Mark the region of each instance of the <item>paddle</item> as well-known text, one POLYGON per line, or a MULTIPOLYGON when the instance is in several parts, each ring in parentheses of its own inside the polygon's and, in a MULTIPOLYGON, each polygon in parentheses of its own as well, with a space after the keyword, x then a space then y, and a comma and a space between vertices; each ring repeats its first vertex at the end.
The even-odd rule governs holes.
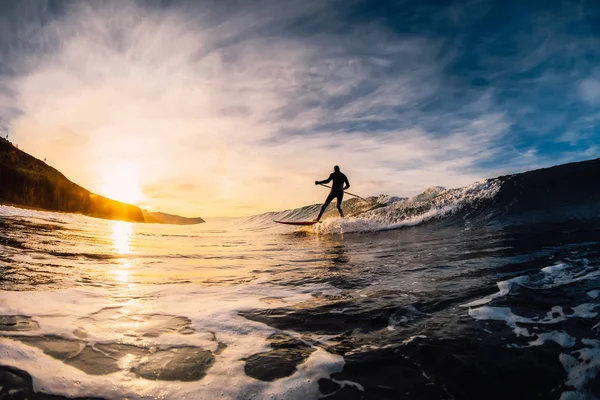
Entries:
MULTIPOLYGON (((344 193, 345 193, 352 196, 356 197, 364 201, 369 201, 359 196, 349 192, 345 191, 344 193)), ((331 188, 332 187, 324 184, 319 184, 319 185, 329 188, 331 188)))

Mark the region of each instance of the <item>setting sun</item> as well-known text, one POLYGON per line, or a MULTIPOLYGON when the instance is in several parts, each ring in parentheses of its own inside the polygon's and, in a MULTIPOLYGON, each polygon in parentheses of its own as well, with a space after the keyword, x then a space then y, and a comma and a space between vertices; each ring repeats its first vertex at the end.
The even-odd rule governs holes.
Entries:
POLYGON ((104 173, 103 182, 99 193, 104 196, 116 200, 132 204, 136 204, 143 200, 144 196, 141 189, 139 174, 133 166, 120 164, 122 165, 114 165, 106 169, 104 173))

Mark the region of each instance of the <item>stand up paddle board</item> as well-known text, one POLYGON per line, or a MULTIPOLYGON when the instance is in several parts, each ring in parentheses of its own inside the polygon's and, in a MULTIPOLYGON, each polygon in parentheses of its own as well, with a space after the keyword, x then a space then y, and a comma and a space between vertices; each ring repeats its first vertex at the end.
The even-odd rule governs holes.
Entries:
POLYGON ((290 225, 299 225, 303 226, 308 225, 312 225, 317 223, 317 221, 281 221, 273 220, 273 222, 290 225))

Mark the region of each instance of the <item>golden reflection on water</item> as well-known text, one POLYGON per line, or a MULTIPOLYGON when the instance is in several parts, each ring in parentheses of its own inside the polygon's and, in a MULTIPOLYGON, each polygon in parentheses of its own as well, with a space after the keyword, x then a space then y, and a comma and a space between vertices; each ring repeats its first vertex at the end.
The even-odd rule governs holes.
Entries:
POLYGON ((120 263, 118 267, 115 272, 115 276, 117 280, 123 283, 127 283, 129 281, 130 269, 131 265, 129 260, 120 260, 120 263))
MULTIPOLYGON (((113 223, 112 232, 113 246, 115 252, 121 255, 126 255, 131 253, 131 239, 133 232, 133 224, 121 221, 117 221, 113 223)), ((115 279, 123 283, 127 283, 129 281, 131 265, 130 259, 121 258, 117 267, 114 272, 115 276, 115 279)))
POLYGON ((130 245, 131 236, 133 232, 133 225, 130 223, 121 221, 117 221, 113 223, 112 235, 114 246, 115 251, 120 254, 129 254, 131 250, 130 245))

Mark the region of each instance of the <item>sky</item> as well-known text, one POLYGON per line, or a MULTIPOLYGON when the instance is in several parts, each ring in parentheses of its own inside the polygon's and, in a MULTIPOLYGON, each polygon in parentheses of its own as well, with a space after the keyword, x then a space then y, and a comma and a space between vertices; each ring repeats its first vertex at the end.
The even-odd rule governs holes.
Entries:
POLYGON ((600 136, 595 132, 600 119, 600 3, 596 1, 515 1, 349 0, 75 1, 0 1, 0 134, 93 192, 135 203, 146 209, 190 216, 238 216, 319 203, 328 192, 313 183, 326 178, 336 164, 349 176, 352 192, 364 196, 384 194, 411 196, 431 186, 458 187, 485 178, 600 156, 600 136))

